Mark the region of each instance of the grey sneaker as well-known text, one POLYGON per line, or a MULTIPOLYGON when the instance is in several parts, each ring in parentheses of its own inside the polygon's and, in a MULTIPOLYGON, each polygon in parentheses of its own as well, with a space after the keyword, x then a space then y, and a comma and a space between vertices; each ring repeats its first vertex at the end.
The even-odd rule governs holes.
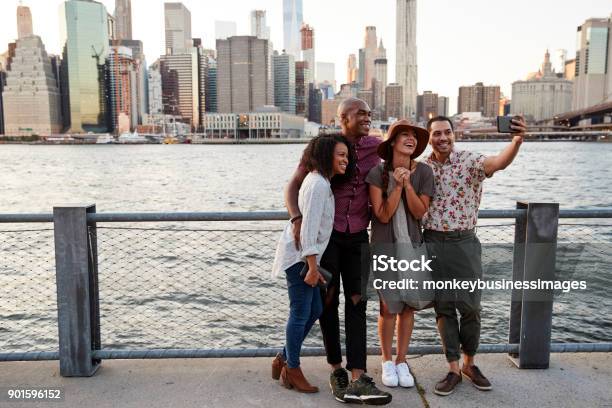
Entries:
POLYGON ((344 398, 346 390, 349 384, 349 380, 347 371, 343 368, 338 368, 331 373, 329 382, 332 393, 336 400, 340 402, 346 402, 344 398))
POLYGON ((384 405, 392 401, 392 396, 390 393, 379 390, 372 379, 365 374, 361 374, 360 378, 350 383, 343 398, 345 402, 357 403, 371 405, 384 405))

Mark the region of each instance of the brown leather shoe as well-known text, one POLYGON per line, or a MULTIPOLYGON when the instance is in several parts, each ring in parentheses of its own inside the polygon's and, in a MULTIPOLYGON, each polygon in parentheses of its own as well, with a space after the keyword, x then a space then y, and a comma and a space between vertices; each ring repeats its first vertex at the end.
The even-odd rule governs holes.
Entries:
POLYGON ((272 363, 272 378, 277 381, 280 377, 281 371, 284 366, 286 366, 286 362, 283 358, 283 357, 282 353, 278 353, 272 363))
POLYGON ((477 366, 473 365, 474 366, 466 366, 464 365, 461 370, 463 375, 478 389, 483 391, 487 391, 492 389, 491 383, 489 381, 482 373, 477 366))
POLYGON ((306 393, 315 393, 319 391, 318 387, 310 385, 310 384, 304 376, 300 368, 291 368, 284 366, 281 371, 280 378, 282 385, 289 389, 294 388, 296 391, 306 393))
POLYGON ((449 372, 445 378, 436 384, 434 391, 437 395, 444 396, 450 395, 454 390, 457 384, 459 384, 462 380, 462 376, 453 372, 449 372))

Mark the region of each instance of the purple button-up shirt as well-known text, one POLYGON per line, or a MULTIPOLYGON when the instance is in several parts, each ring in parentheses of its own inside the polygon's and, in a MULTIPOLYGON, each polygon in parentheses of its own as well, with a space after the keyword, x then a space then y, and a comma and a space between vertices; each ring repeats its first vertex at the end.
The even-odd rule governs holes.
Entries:
POLYGON ((357 158, 355 173, 351 180, 340 184, 336 183, 331 184, 335 199, 335 209, 334 230, 341 232, 346 232, 355 233, 367 229, 370 221, 369 196, 368 185, 365 181, 365 179, 371 169, 380 163, 380 159, 377 154, 377 148, 381 141, 379 138, 371 136, 362 136, 357 143, 353 144, 357 158))

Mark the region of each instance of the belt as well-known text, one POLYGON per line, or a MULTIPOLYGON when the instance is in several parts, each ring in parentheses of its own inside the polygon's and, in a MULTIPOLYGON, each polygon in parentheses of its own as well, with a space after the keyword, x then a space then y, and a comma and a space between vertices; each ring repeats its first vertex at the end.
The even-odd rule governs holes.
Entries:
POLYGON ((475 229, 464 230, 446 231, 426 230, 423 233, 434 237, 447 238, 461 238, 473 236, 475 235, 475 229))

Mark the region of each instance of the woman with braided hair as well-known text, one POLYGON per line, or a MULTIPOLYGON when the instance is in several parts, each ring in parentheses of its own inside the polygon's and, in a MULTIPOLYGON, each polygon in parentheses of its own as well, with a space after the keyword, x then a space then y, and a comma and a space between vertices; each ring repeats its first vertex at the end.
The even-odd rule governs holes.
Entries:
MULTIPOLYGON (((387 139, 378 146, 378 155, 385 161, 372 169, 365 180, 369 183, 369 194, 373 212, 371 241, 373 248, 382 247, 390 247, 402 259, 416 253, 411 250, 417 247, 424 251, 423 238, 420 221, 427 211, 434 192, 434 180, 432 168, 425 164, 414 161, 426 148, 429 137, 427 130, 413 125, 408 120, 398 120, 389 127, 387 139)), ((414 311, 428 307, 430 302, 408 302, 399 290, 389 291, 379 290, 380 306, 378 326, 382 355, 382 381, 384 385, 391 387, 397 386, 408 387, 414 386, 414 380, 405 360, 414 323, 414 311), (394 364, 392 360, 392 345, 396 324, 397 326, 397 356, 394 364)))

